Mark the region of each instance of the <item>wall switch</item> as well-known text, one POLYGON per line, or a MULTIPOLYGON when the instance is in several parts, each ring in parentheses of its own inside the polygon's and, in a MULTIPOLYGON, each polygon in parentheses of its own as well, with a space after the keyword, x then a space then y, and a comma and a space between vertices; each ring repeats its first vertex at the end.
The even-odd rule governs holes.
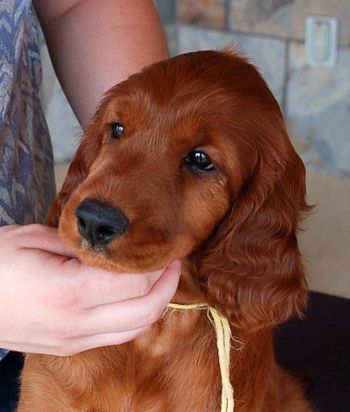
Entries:
POLYGON ((305 50, 307 63, 312 66, 334 67, 336 63, 337 54, 338 32, 338 20, 332 17, 322 16, 309 16, 306 18, 305 33, 305 50))

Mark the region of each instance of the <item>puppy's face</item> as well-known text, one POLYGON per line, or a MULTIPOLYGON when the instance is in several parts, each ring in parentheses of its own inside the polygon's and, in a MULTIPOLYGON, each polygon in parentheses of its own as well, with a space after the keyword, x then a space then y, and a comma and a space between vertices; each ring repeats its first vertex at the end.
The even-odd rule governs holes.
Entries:
POLYGON ((75 158, 77 163, 91 159, 85 180, 73 190, 62 212, 59 228, 62 240, 86 262, 119 271, 147 271, 161 268, 175 259, 185 257, 205 243, 227 213, 257 161, 257 153, 250 128, 250 116, 260 110, 255 107, 258 100, 243 96, 240 76, 245 67, 254 78, 245 88, 248 94, 256 87, 254 93, 269 95, 267 88, 256 71, 245 61, 235 56, 213 52, 209 55, 203 54, 182 56, 150 67, 109 91, 100 106, 83 140, 84 150, 75 158))

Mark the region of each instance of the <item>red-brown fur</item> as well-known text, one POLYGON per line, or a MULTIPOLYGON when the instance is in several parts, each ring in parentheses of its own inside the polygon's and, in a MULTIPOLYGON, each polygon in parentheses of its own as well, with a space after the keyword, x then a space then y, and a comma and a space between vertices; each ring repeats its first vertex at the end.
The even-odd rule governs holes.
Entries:
MULTIPOLYGON (((231 378, 235 393, 235 412, 310 412, 297 379, 280 368, 274 360, 272 334, 273 326, 301 313, 308 297, 296 235, 299 221, 307 207, 305 200, 305 173, 303 164, 290 143, 279 107, 258 71, 243 58, 232 52, 205 51, 187 54, 153 65, 111 89, 104 98, 78 150, 63 187, 49 213, 48 224, 59 227, 61 238, 85 262, 116 271, 145 271, 158 269, 179 258, 183 260, 183 271, 178 290, 173 301, 183 303, 207 302, 228 318, 232 329, 231 378), (126 233, 99 252, 84 247, 76 226, 75 209, 87 196, 119 206, 128 216, 131 224, 126 233), (205 149, 217 167, 213 172, 196 173, 184 164, 183 159, 193 149, 205 149), (125 125, 125 133, 117 140, 110 139, 110 127, 117 119, 125 125)), ((52 412, 81 411, 166 412, 218 412, 220 408, 220 375, 214 331, 204 311, 169 311, 144 336, 123 345, 91 350, 68 358, 28 354, 24 367, 19 411, 52 412)))

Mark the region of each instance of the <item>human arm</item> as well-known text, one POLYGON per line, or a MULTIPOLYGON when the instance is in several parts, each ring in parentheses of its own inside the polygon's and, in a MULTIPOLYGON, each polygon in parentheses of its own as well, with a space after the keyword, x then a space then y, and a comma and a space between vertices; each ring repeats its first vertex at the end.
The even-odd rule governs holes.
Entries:
POLYGON ((156 12, 151 0, 62 0, 58 1, 48 0, 34 0, 33 2, 41 23, 56 72, 71 105, 83 128, 87 125, 104 91, 145 66, 168 57, 168 52, 163 30, 156 12))

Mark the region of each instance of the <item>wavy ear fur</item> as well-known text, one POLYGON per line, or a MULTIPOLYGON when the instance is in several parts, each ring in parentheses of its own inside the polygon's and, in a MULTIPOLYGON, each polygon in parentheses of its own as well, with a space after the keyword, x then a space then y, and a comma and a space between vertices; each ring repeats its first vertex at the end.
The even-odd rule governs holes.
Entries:
POLYGON ((232 209, 208 243, 199 263, 199 272, 200 282, 210 304, 220 310, 229 320, 232 326, 251 331, 283 322, 295 314, 300 315, 307 301, 307 291, 301 259, 296 237, 299 220, 308 207, 305 201, 305 171, 303 163, 292 147, 285 131, 283 136, 272 140, 271 136, 264 140, 257 149, 257 162, 253 174, 235 202, 232 209))
POLYGON ((48 212, 46 219, 46 224, 50 226, 57 227, 61 213, 65 205, 72 193, 87 177, 90 168, 97 156, 99 151, 102 139, 101 131, 94 125, 99 123, 95 121, 98 114, 96 114, 91 124, 88 128, 71 164, 61 190, 52 204, 48 212))

